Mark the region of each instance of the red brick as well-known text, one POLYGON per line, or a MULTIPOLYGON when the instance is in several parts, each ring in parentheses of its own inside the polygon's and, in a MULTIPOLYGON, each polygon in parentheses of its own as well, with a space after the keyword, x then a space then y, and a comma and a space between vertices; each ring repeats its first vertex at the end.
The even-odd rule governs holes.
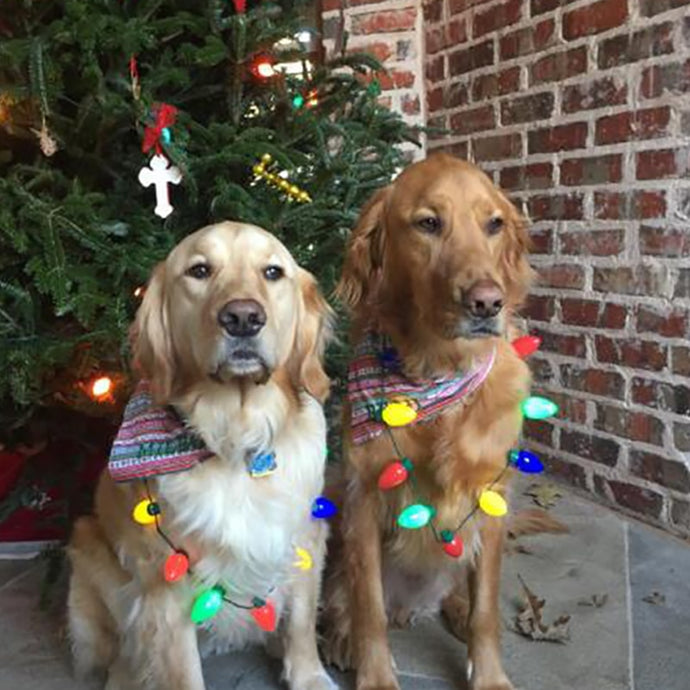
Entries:
POLYGON ((450 121, 452 130, 459 134, 466 134, 496 128, 496 120, 494 108, 490 104, 476 108, 457 112, 452 116, 450 121))
POLYGON ((466 21, 463 19, 456 19, 451 22, 445 23, 439 26, 432 26, 427 29, 425 36, 425 46, 427 55, 431 55, 449 47, 454 47, 461 43, 467 42, 467 32, 466 21))
POLYGON ((468 141, 464 140, 465 141, 456 142, 449 146, 444 146, 443 150, 448 153, 464 160, 468 160, 468 150, 469 146, 468 141))
POLYGON ((587 48, 583 46, 571 50, 549 55, 537 60, 530 68, 530 85, 564 80, 568 78, 587 71, 587 48))
POLYGON ((683 63, 676 63, 652 66, 645 69, 642 76, 641 87, 641 93, 644 98, 655 98, 660 96, 666 91, 672 93, 685 93, 690 92, 690 59, 683 63))
POLYGON ((673 53, 673 25, 670 21, 656 26, 647 27, 632 34, 624 33, 601 42, 598 48, 598 63, 599 69, 605 69, 630 63, 666 54, 673 53))
POLYGON ((554 108, 554 95, 550 92, 543 93, 520 97, 510 100, 504 100, 501 104, 501 123, 505 125, 527 122, 538 120, 547 119, 552 115, 554 108))
POLYGON ((584 271, 584 267, 578 264, 555 264, 555 265, 538 266, 538 281, 541 286, 565 289, 580 289, 584 288, 585 275, 584 271))
POLYGON ((561 368, 561 380, 564 387, 575 391, 622 400, 624 397, 625 381, 621 373, 594 368, 585 368, 570 364, 562 364, 561 368))
POLYGON ((634 220, 642 218, 660 218, 665 216, 666 210, 666 191, 633 190, 625 192, 594 192, 594 217, 598 219, 629 219, 634 220))
POLYGON ((520 21, 522 7, 523 3, 522 0, 508 0, 497 5, 492 5, 487 11, 479 11, 474 15, 473 32, 473 36, 476 38, 488 33, 492 32, 520 21))
MULTIPOLYGON (((613 496, 614 501, 619 505, 630 510, 655 518, 659 518, 663 505, 663 500, 662 496, 651 490, 631 484, 619 481, 606 479, 602 477, 595 476, 595 484, 599 483, 599 487, 604 486, 608 486, 613 496)), ((600 489, 599 493, 605 495, 600 489)))
POLYGON ((531 251, 532 254, 549 254, 553 253, 553 230, 549 229, 540 229, 530 231, 531 251))
POLYGON ((421 111, 421 107, 420 103, 419 96, 415 95, 404 95, 401 100, 401 106, 402 110, 405 114, 412 115, 419 114, 421 111))
POLYGON ((372 12, 352 16, 352 33, 356 35, 359 34, 370 34, 403 31, 414 29, 416 21, 416 10, 413 6, 409 8, 372 12))
POLYGON ((553 425, 546 421, 525 420, 523 427, 524 437, 542 444, 550 446, 553 444, 553 425))
POLYGON ((665 293, 668 281, 668 272, 665 267, 655 266, 639 266, 594 267, 593 280, 593 290, 601 292, 644 296, 649 295, 657 295, 665 293))
POLYGON ((465 19, 453 19, 448 24, 448 29, 449 45, 453 46, 467 41, 467 25, 465 19))
POLYGON ((639 228, 640 248, 641 253, 654 256, 671 257, 685 257, 690 255, 690 227, 679 227, 675 228, 643 226, 639 228))
POLYGON ((350 48, 347 52, 354 53, 367 53, 372 55, 377 58, 381 62, 383 62, 389 58, 393 53, 391 44, 384 42, 373 42, 368 44, 360 45, 354 48, 350 48))
POLYGON ((444 106, 444 89, 440 87, 427 90, 427 107, 429 112, 432 113, 442 109, 444 106))
POLYGON ((563 112, 568 113, 584 110, 607 107, 626 103, 628 90, 626 83, 620 77, 607 77, 573 85, 566 86, 563 90, 562 104, 563 112))
POLYGON ((655 341, 625 338, 614 339, 603 335, 595 335, 596 356, 599 362, 639 369, 658 371, 664 370, 668 364, 668 347, 655 341))
POLYGON ((685 465, 677 461, 671 460, 660 455, 631 448, 629 462, 630 471, 633 475, 673 490, 687 493, 690 489, 690 472, 685 465))
POLYGON ((650 179, 661 179, 686 174, 688 170, 688 161, 690 158, 690 149, 684 148, 679 149, 671 149, 644 151, 636 153, 636 169, 637 179, 647 180, 650 179))
MULTIPOLYGON (((583 399, 577 398, 567 391, 558 392, 554 390, 550 390, 545 394, 554 402, 558 405, 559 409, 558 417, 566 420, 571 423, 583 426, 587 424, 587 402, 583 399)), ((534 395, 544 393, 536 388, 534 395)))
POLYGON ((579 465, 560 459, 553 455, 544 455, 542 452, 541 457, 544 464, 546 473, 551 477, 556 477, 580 489, 587 489, 587 482, 585 470, 579 465))
POLYGON ((444 95, 444 107, 450 109, 465 105, 469 103, 469 94, 467 85, 463 82, 457 82, 448 86, 444 95))
POLYGON ((472 144, 474 157, 477 162, 501 160, 518 157, 522 155, 522 139, 520 133, 514 133, 510 134, 500 135, 478 139, 473 139, 472 144))
POLYGON ((688 329, 688 311, 681 308, 670 308, 656 309, 652 307, 643 305, 637 306, 637 332, 642 333, 656 333, 664 337, 677 338, 681 338, 686 337, 688 329))
POLYGON ((457 75, 467 73, 485 66, 493 65, 494 61, 494 40, 488 40, 468 48, 464 48, 449 54, 449 66, 450 74, 454 76, 457 75))
POLYGON ((456 14, 464 11, 472 7, 483 4, 492 0, 449 0, 449 7, 451 14, 456 14))
POLYGON ((498 95, 503 95, 517 91, 520 87, 520 67, 516 66, 502 71, 497 74, 495 73, 477 76, 473 81, 472 86, 472 94, 473 100, 478 101, 490 99, 498 95))
POLYGON ((583 194, 557 194, 555 195, 542 195, 531 197, 528 201, 528 207, 530 216, 533 221, 546 220, 575 220, 583 218, 583 194))
POLYGON ((539 129, 528 132, 528 149, 530 154, 537 153, 548 153, 583 148, 585 147, 587 134, 587 124, 582 122, 539 129))
POLYGON ((634 377, 632 381, 632 398, 633 402, 680 415, 690 415, 690 387, 683 385, 677 385, 657 380, 634 377))
POLYGON ((595 134, 595 144, 600 145, 609 144, 633 140, 648 139, 665 136, 668 132, 668 128, 670 120, 670 109, 666 107, 652 108, 644 110, 628 111, 614 115, 603 117, 597 120, 595 134))
POLYGON ((636 412, 623 408, 598 402, 596 402, 596 415, 593 426, 597 429, 631 441, 640 442, 663 446, 664 423, 659 419, 643 412, 636 412))
POLYGON ((677 346, 672 348, 672 367, 673 373, 690 378, 690 348, 683 346, 677 346))
POLYGON ((561 355, 584 358, 586 355, 586 343, 584 335, 580 334, 575 335, 571 335, 553 332, 539 329, 538 334, 542 339, 540 350, 547 353, 550 352, 561 355))
POLYGON ((551 163, 535 163, 533 164, 523 165, 504 168, 500 171, 500 186, 507 190, 526 190, 543 189, 553 186, 553 167, 551 163))
POLYGON ((563 255, 612 256, 622 253, 625 247, 625 231, 621 229, 608 230, 560 232, 560 250, 563 255))
POLYGON ((533 295, 529 295, 522 311, 527 318, 537 321, 550 321, 555 313, 555 302, 553 297, 533 295))
POLYGON ((382 90, 392 90, 402 88, 409 88, 414 85, 415 77, 413 72, 401 70, 391 70, 391 71, 379 73, 377 77, 382 90))
POLYGON ((622 305, 608 303, 598 300, 590 300, 562 298, 560 300, 563 323, 586 327, 595 327, 619 330, 625 326, 626 316, 626 308, 622 305))
POLYGON ((603 32, 623 24, 628 16, 627 3, 623 0, 602 0, 567 13, 563 17, 563 35, 566 40, 570 40, 603 32))
POLYGON ((530 358, 530 369, 533 381, 536 384, 542 384, 553 383, 555 380, 555 369, 551 362, 536 355, 535 355, 530 358))
POLYGON ((531 0, 531 16, 534 17, 540 14, 545 13, 576 1, 577 0, 531 0))
POLYGON ((551 18, 540 22, 535 25, 515 31, 502 37, 499 43, 500 60, 506 60, 525 55, 532 55, 538 53, 555 44, 556 40, 555 25, 555 20, 551 18))
POLYGON ((561 164, 561 173, 560 178, 561 184, 568 186, 591 185, 599 185, 611 182, 619 182, 622 178, 622 157, 619 153, 601 156, 577 158, 564 160, 561 164))
POLYGON ((425 77, 432 83, 436 83, 444 80, 446 76, 446 61, 444 55, 439 55, 426 61, 425 66, 425 77))
POLYGON ((438 22, 442 19, 443 11, 443 3, 436 0, 430 0, 422 3, 423 15, 425 22, 431 23, 438 22))
POLYGON ((690 0, 640 0, 640 7, 641 15, 645 17, 650 17, 672 9, 683 7, 690 4, 690 0))
POLYGON ((573 431, 565 429, 561 432, 560 445, 561 450, 598 463, 611 467, 616 466, 620 451, 620 446, 616 441, 591 434, 585 434, 578 431, 573 431))

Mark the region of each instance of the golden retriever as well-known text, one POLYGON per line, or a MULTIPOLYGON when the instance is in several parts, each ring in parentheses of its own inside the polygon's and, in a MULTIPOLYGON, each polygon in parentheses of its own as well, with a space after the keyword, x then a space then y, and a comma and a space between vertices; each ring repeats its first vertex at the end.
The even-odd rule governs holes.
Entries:
POLYGON ((442 608, 450 617, 453 630, 468 641, 468 674, 471 690, 509 690, 512 686, 502 668, 499 645, 498 591, 504 529, 503 519, 474 512, 480 491, 499 478, 493 489, 505 495, 507 453, 516 444, 521 428, 520 402, 529 394, 529 369, 511 348, 511 314, 525 297, 533 274, 526 259, 528 237, 522 217, 485 174, 471 164, 441 153, 408 167, 391 185, 378 192, 364 208, 350 239, 338 292, 352 314, 351 341, 356 347, 372 332, 388 337, 404 380, 432 380, 470 369, 475 361, 491 361, 489 373, 472 393, 425 423, 414 423, 355 442, 353 438, 353 403, 348 398, 344 416, 347 480, 341 526, 342 547, 325 587, 326 652, 340 666, 356 666, 358 690, 393 690, 398 688, 387 638, 387 622, 404 623, 442 608), (437 510, 429 526, 417 529, 399 529, 395 521, 405 506, 418 502, 420 495, 437 510), (410 481, 385 492, 377 483, 384 468, 401 455, 411 460, 417 487, 410 481), (461 526, 458 533, 465 545, 462 559, 448 556, 438 535, 461 526), (469 612, 464 595, 469 584, 469 612))
POLYGON ((271 638, 255 621, 251 608, 268 599, 273 603, 284 643, 284 677, 292 690, 329 690, 335 687, 317 657, 315 620, 328 526, 312 517, 311 505, 322 489, 326 449, 326 431, 322 405, 330 385, 322 366, 323 345, 329 331, 330 311, 310 274, 298 267, 286 248, 265 230, 246 224, 224 222, 204 228, 184 239, 154 271, 133 326, 133 348, 140 371, 150 383, 154 406, 169 406, 205 446, 208 457, 182 472, 155 475, 146 480, 115 482, 106 469, 97 488, 94 516, 77 521, 69 547, 72 571, 68 601, 68 622, 76 668, 81 674, 102 668, 107 674, 107 690, 203 690, 200 650, 220 651, 271 638), (226 601, 219 613, 198 629, 189 617, 194 600, 205 588, 218 586, 236 606, 226 601), (189 557, 190 573, 175 582, 165 581, 162 567, 174 548, 189 557), (259 451, 273 451, 277 468, 270 476, 251 477, 246 463, 259 451), (133 508, 150 497, 159 506, 158 525, 140 525, 132 519, 133 508))

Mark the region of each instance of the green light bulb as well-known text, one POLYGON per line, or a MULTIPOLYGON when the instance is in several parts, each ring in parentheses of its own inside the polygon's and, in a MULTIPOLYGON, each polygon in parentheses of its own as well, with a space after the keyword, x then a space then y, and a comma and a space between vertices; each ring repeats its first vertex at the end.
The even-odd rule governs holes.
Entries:
POLYGON ((412 504, 403 510, 399 516, 397 521, 399 526, 406 529, 417 529, 423 527, 430 521, 434 514, 434 509, 429 506, 422 504, 412 504))
POLYGON ((558 412, 559 408, 554 402, 543 397, 533 396, 524 400, 521 404, 521 409, 524 416, 529 419, 536 420, 540 420, 555 416, 558 412))
POLYGON ((304 98, 301 94, 297 94, 292 98, 292 103, 293 107, 297 109, 301 108, 304 104, 304 98))
POLYGON ((191 613, 191 620, 197 624, 205 622, 216 615, 222 607, 224 592, 221 587, 217 586, 204 591, 195 599, 191 613))

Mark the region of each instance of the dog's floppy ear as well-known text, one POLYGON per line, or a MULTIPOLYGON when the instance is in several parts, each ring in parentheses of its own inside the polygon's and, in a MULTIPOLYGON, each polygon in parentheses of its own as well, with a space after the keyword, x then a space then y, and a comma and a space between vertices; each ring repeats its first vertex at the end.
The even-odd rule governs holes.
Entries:
POLYGON ((323 359, 325 347, 332 335, 332 324, 333 312, 319 291, 316 281, 310 273, 301 268, 297 270, 301 296, 300 313, 297 325, 294 347, 290 362, 290 369, 294 383, 300 388, 304 388, 308 393, 321 402, 324 402, 328 395, 330 387, 330 381, 323 367, 323 359))
POLYGON ((501 254, 501 260, 503 276, 506 284, 507 292, 513 307, 518 306, 524 301, 535 274, 528 261, 528 253, 531 248, 531 242, 528 232, 527 220, 507 198, 505 199, 508 209, 507 222, 503 238, 504 245, 501 254))
POLYGON ((385 188, 375 193, 362 209, 356 226, 352 232, 347 245, 341 278, 336 288, 336 297, 352 310, 359 306, 367 297, 377 269, 381 267, 383 256, 383 246, 384 238, 382 224, 385 204, 389 194, 389 188, 385 188))
POLYGON ((173 348, 169 329, 164 291, 165 277, 165 263, 160 263, 154 270, 130 332, 135 364, 143 376, 150 380, 154 399, 161 404, 167 402, 172 392, 175 365, 173 348))

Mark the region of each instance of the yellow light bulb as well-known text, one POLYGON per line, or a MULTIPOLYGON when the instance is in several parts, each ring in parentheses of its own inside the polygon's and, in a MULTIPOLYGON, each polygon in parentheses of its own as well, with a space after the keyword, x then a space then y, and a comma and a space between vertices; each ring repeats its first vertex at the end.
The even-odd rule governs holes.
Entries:
POLYGON ((91 386, 91 391, 92 397, 98 400, 107 397, 111 391, 113 383, 112 379, 107 376, 103 376, 94 380, 91 386))
POLYGON ((382 419, 388 426, 395 427, 404 426, 414 421, 418 416, 416 411, 411 404, 405 401, 389 402, 383 410, 381 414, 382 419))
POLYGON ((479 503, 480 508, 488 515, 496 517, 501 517, 507 513, 507 504, 502 495, 495 491, 487 489, 483 491, 480 496, 479 503))
POLYGON ((297 558, 293 565, 301 570, 306 571, 311 570, 313 566, 313 559, 309 551, 305 549, 300 547, 296 547, 295 550, 297 558))
POLYGON ((154 524, 156 517, 160 512, 160 509, 157 503, 149 499, 144 499, 135 505, 132 515, 134 520, 139 524, 144 525, 154 524))

